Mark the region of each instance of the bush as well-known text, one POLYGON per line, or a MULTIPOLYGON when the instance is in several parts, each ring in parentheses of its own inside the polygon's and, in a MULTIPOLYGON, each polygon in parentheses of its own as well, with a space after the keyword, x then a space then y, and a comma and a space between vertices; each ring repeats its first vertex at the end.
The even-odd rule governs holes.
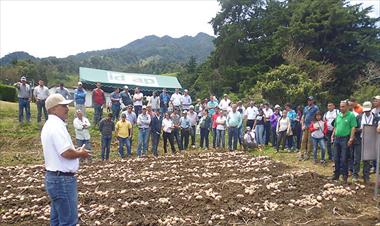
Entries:
POLYGON ((16 102, 17 100, 17 92, 15 87, 7 85, 1 84, 0 85, 0 100, 8 101, 12 102, 16 102))

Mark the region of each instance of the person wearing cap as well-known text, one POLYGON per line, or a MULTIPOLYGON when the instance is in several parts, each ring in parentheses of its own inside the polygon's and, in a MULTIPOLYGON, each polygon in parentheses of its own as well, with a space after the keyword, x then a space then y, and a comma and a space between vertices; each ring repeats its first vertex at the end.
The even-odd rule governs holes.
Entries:
POLYGON ((120 96, 121 100, 122 108, 126 107, 130 105, 133 105, 133 101, 131 96, 129 92, 129 88, 126 84, 124 87, 124 89, 121 93, 120 91, 120 96))
POLYGON ((177 108, 175 108, 170 116, 172 121, 174 125, 174 129, 172 130, 172 134, 174 138, 175 139, 178 146, 178 148, 180 151, 183 150, 181 137, 180 136, 180 120, 179 109, 177 108))
POLYGON ((234 151, 237 150, 238 134, 239 136, 238 128, 240 128, 242 124, 242 114, 239 114, 241 113, 237 111, 237 106, 238 105, 234 104, 232 106, 232 111, 227 115, 226 124, 228 128, 228 147, 230 151, 234 151))
POLYGON ((75 88, 74 94, 74 98, 75 108, 77 110, 81 110, 81 111, 85 117, 86 116, 85 105, 86 98, 87 92, 84 90, 82 82, 78 82, 78 86, 76 90, 75 88))
POLYGON ((113 116, 113 122, 116 118, 117 121, 119 118, 120 111, 121 109, 120 102, 121 98, 120 96, 120 92, 119 88, 116 88, 110 95, 110 99, 112 104, 111 107, 112 112, 113 116))
POLYGON ((94 110, 94 124, 97 125, 102 118, 103 116, 103 109, 106 103, 105 93, 104 92, 101 88, 101 83, 97 82, 96 84, 96 88, 92 91, 92 102, 94 110))
POLYGON ((23 123, 24 118, 24 114, 23 113, 25 109, 25 118, 28 123, 30 122, 30 116, 31 118, 30 109, 30 103, 32 96, 32 91, 29 84, 27 84, 26 79, 27 78, 23 76, 22 78, 21 76, 20 82, 15 83, 14 85, 16 88, 18 93, 18 97, 19 111, 18 118, 20 123, 23 123))
POLYGON ((50 214, 50 225, 76 225, 78 222, 78 200, 77 181, 75 175, 79 167, 79 158, 87 158, 91 156, 84 147, 75 148, 67 129, 65 121, 68 119, 68 114, 69 110, 68 105, 73 100, 66 100, 59 94, 53 94, 46 98, 45 103, 49 116, 41 131, 41 140, 44 157, 44 165, 46 170, 45 177, 45 187, 49 197, 51 205, 50 214))
POLYGON ((189 117, 190 123, 190 130, 191 144, 192 148, 195 148, 196 129, 196 127, 198 120, 198 116, 196 112, 194 111, 194 107, 192 104, 189 108, 189 112, 187 114, 188 119, 189 117))
MULTIPOLYGON (((265 119, 264 126, 264 132, 265 136, 264 137, 264 141, 265 145, 268 145, 270 139, 271 133, 271 129, 270 118, 273 113, 273 111, 270 107, 268 103, 265 103, 264 106, 263 111, 266 121, 265 119)), ((271 134, 274 136, 276 136, 276 134, 271 134)))
POLYGON ((156 157, 158 157, 158 147, 160 135, 161 134, 162 120, 163 120, 160 114, 160 111, 158 110, 153 113, 153 116, 151 120, 151 131, 152 149, 152 154, 156 157))
POLYGON ((217 106, 216 105, 214 109, 214 113, 211 117, 212 123, 212 135, 213 139, 212 142, 212 146, 215 150, 216 146, 217 134, 217 125, 216 120, 220 114, 219 107, 217 106))
POLYGON ((189 140, 191 125, 190 120, 187 115, 188 114, 187 110, 184 110, 182 113, 182 118, 181 116, 180 120, 181 138, 183 150, 187 150, 189 142, 189 140))
POLYGON ((143 106, 142 107, 142 113, 138 116, 137 120, 137 124, 139 128, 138 139, 137 155, 138 157, 142 157, 142 153, 144 155, 147 155, 147 151, 148 147, 147 148, 148 139, 148 135, 150 127, 151 120, 151 116, 148 114, 147 113, 147 109, 145 105, 143 106))
POLYGON ((111 146, 112 138, 112 134, 115 129, 115 124, 112 120, 112 113, 108 113, 107 117, 103 118, 99 123, 99 130, 101 134, 101 155, 102 161, 107 160, 109 160, 110 146, 111 146))
POLYGON ((152 94, 151 98, 150 98, 148 106, 149 105, 150 105, 152 109, 153 112, 160 111, 160 94, 156 91, 155 90, 152 94))
POLYGON ((143 96, 145 96, 141 92, 138 86, 137 88, 136 86, 135 91, 135 92, 133 96, 133 100, 134 110, 136 114, 137 115, 141 114, 143 102, 143 96))
POLYGON ((226 111, 220 110, 219 111, 218 117, 217 117, 215 122, 216 124, 216 147, 225 149, 225 138, 226 122, 227 118, 226 117, 226 111))
POLYGON ((326 137, 327 149, 328 157, 330 161, 333 159, 333 155, 331 137, 332 133, 334 128, 333 123, 337 116, 339 112, 338 108, 337 110, 334 103, 330 102, 327 105, 327 107, 328 111, 324 114, 323 119, 323 120, 327 122, 328 131, 327 132, 326 137))
POLYGON ((121 158, 124 158, 124 146, 126 146, 127 152, 127 157, 131 157, 131 150, 130 139, 132 135, 132 127, 131 123, 127 120, 126 119, 126 115, 124 114, 121 115, 121 120, 118 121, 115 126, 115 133, 117 138, 119 142, 119 154, 121 158))
MULTIPOLYGON (((84 117, 82 112, 79 110, 77 110, 76 113, 76 117, 73 121, 73 125, 75 129, 76 139, 78 148, 79 147, 82 147, 80 146, 85 145, 85 149, 90 150, 91 150, 90 136, 89 129, 91 125, 89 121, 86 117, 84 117)), ((88 159, 91 160, 91 158, 88 159)))
MULTIPOLYGON (((258 109, 255 105, 255 103, 254 101, 250 101, 249 105, 244 112, 244 117, 247 121, 246 120, 246 125, 250 127, 252 130, 254 122, 256 117, 258 113, 258 109)), ((228 107, 227 105, 226 109, 226 111, 228 107)))
POLYGON ((159 97, 160 99, 160 110, 161 114, 165 114, 168 110, 170 99, 170 97, 166 90, 166 88, 163 88, 162 92, 159 97))
POLYGON ((312 144, 311 133, 309 129, 311 122, 314 117, 316 112, 320 110, 319 109, 317 105, 315 105, 314 98, 310 95, 307 99, 307 105, 304 109, 303 111, 303 115, 301 120, 302 130, 303 131, 301 145, 301 150, 299 158, 299 160, 308 160, 309 158, 310 153, 312 150, 312 144))
POLYGON ((41 122, 42 112, 43 111, 45 118, 45 120, 48 120, 48 114, 47 110, 45 106, 45 102, 49 95, 50 95, 49 90, 45 85, 44 87, 44 81, 40 80, 39 79, 39 84, 36 88, 35 86, 33 93, 36 101, 37 107, 37 112, 38 110, 37 117, 37 122, 39 123, 41 122))
POLYGON ((248 126, 247 125, 245 133, 243 137, 243 146, 245 151, 247 151, 249 149, 257 148, 257 143, 256 143, 254 130, 250 129, 252 128, 248 126))
POLYGON ((223 111, 227 111, 228 108, 231 102, 228 98, 228 96, 229 95, 225 94, 224 93, 223 98, 220 102, 219 104, 219 108, 223 110, 223 111))
POLYGON ((346 101, 340 101, 340 112, 335 120, 333 133, 332 135, 332 139, 334 143, 335 151, 334 157, 335 165, 334 176, 330 179, 335 180, 339 180, 340 175, 344 176, 343 177, 343 182, 347 184, 348 174, 348 161, 349 149, 353 144, 355 136, 355 133, 357 125, 357 120, 355 116, 349 109, 348 102, 346 101))
MULTIPOLYGON (((362 134, 363 127, 366 126, 374 126, 378 125, 374 123, 375 115, 371 110, 372 110, 372 106, 371 102, 367 101, 363 103, 363 112, 364 112, 361 116, 360 125, 360 129, 357 129, 357 131, 359 130, 362 139, 364 133, 362 134)), ((365 160, 367 161, 363 161, 363 178, 365 183, 368 183, 370 178, 368 177, 370 176, 371 162, 370 160, 365 160)), ((354 167, 354 172, 355 170, 358 174, 360 167, 360 161, 359 163, 359 167, 358 169, 356 164, 356 171, 355 168, 355 164, 354 167)))
POLYGON ((176 109, 176 108, 180 110, 181 110, 182 105, 181 104, 182 96, 179 92, 179 89, 177 88, 176 87, 175 91, 176 92, 171 95, 170 101, 172 104, 174 109, 176 109))
POLYGON ((188 90, 186 89, 184 90, 184 94, 181 98, 181 105, 183 110, 189 111, 189 108, 192 103, 192 101, 191 97, 188 93, 188 90))
POLYGON ((56 93, 61 95, 66 99, 70 99, 70 95, 71 96, 68 89, 64 87, 64 83, 60 83, 58 87, 56 89, 56 93))

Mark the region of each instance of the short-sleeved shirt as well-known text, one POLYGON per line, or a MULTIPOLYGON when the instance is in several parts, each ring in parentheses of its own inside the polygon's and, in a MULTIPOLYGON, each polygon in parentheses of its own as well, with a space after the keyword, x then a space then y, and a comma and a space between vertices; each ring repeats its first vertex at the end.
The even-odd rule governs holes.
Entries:
POLYGON ((126 138, 129 137, 129 130, 132 129, 132 126, 130 122, 126 120, 126 121, 122 122, 124 121, 121 120, 116 123, 116 130, 118 131, 117 136, 122 138, 126 138))
POLYGON ((173 93, 170 100, 171 100, 174 106, 180 106, 181 104, 182 95, 178 93, 177 95, 177 93, 173 93))
POLYGON ((46 100, 49 95, 50 95, 49 90, 46 86, 40 87, 42 86, 36 86, 34 89, 34 95, 37 99, 42 100, 46 100))
POLYGON ((49 115, 47 120, 42 129, 41 134, 41 139, 44 156, 46 170, 51 171, 71 172, 75 173, 79 167, 79 159, 68 159, 61 156, 61 154, 70 149, 75 149, 71 139, 70 135, 67 130, 66 126, 63 120, 58 117, 54 115, 49 115))
POLYGON ((357 127, 357 121, 355 116, 352 112, 348 111, 343 117, 343 113, 339 113, 336 119, 334 124, 335 126, 335 136, 340 137, 350 136, 352 128, 357 127))

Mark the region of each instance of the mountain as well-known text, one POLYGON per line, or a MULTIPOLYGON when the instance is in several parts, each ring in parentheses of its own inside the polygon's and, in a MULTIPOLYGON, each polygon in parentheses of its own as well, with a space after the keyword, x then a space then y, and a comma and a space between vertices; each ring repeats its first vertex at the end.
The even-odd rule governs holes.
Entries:
POLYGON ((31 55, 26 52, 20 51, 17 52, 15 52, 5 55, 4 57, 0 58, 0 65, 3 65, 10 64, 15 61, 18 60, 31 60, 33 61, 38 59, 31 55))

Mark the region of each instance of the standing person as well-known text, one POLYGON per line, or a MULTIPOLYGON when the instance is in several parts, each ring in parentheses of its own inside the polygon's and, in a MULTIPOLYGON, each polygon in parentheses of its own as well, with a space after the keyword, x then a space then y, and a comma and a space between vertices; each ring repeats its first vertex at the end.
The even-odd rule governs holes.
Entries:
MULTIPOLYGON (((243 147, 243 121, 238 129, 238 139, 240 147, 241 150, 243 147)), ((237 110, 241 115, 243 120, 245 110, 246 110, 244 106, 242 101, 238 101, 237 106, 237 110)))
POLYGON ((254 123, 255 119, 258 113, 258 109, 255 105, 255 103, 254 101, 250 101, 249 107, 245 110, 244 114, 247 120, 246 125, 247 126, 249 126, 252 130, 254 123))
MULTIPOLYGON (((374 114, 373 124, 375 125, 379 123, 380 121, 380 95, 376 95, 378 96, 374 96, 372 100, 373 107, 374 107, 371 112, 374 114)), ((377 172, 376 171, 376 168, 377 164, 376 160, 374 160, 372 165, 373 167, 373 173, 377 172)))
POLYGON ((335 104, 331 102, 327 104, 327 107, 328 111, 324 114, 323 119, 323 120, 327 122, 327 124, 328 130, 326 135, 327 151, 329 160, 331 161, 333 158, 332 146, 331 137, 334 127, 332 123, 336 118, 339 112, 335 107, 335 104))
POLYGON ((211 94, 210 99, 207 103, 207 107, 210 118, 215 112, 215 107, 218 106, 218 102, 215 100, 213 94, 212 96, 211 94))
POLYGON ((188 91, 186 88, 184 91, 184 94, 181 99, 181 103, 183 110, 189 111, 190 105, 192 104, 192 100, 190 94, 189 96, 188 91))
POLYGON ((229 106, 230 106, 231 101, 229 99, 227 94, 224 94, 223 98, 220 102, 219 104, 219 108, 224 111, 227 111, 229 106))
POLYGON ((356 115, 354 116, 361 115, 363 112, 363 107, 358 103, 357 103, 356 99, 352 97, 353 98, 350 98, 349 102, 350 108, 351 106, 353 113, 356 115))
POLYGON ((296 142, 296 146, 297 152, 299 151, 301 147, 302 135, 302 124, 301 126, 302 117, 303 113, 302 106, 297 106, 297 110, 296 113, 297 115, 295 123, 295 130, 296 142))
POLYGON ((64 83, 60 83, 59 85, 60 86, 56 88, 56 93, 62 95, 65 99, 69 100, 67 99, 70 99, 70 94, 68 89, 64 87, 64 83))
POLYGON ((216 120, 220 114, 219 108, 217 105, 214 109, 214 113, 211 117, 212 123, 212 134, 213 138, 212 143, 213 146, 212 146, 215 150, 216 145, 217 129, 216 130, 217 125, 216 120))
POLYGON ((334 157, 335 165, 334 176, 333 174, 332 180, 338 180, 341 174, 343 178, 344 183, 347 183, 348 173, 348 161, 349 147, 353 144, 355 133, 355 127, 357 126, 357 122, 354 114, 350 111, 348 111, 348 105, 347 101, 341 101, 340 106, 340 112, 335 120, 333 133, 332 135, 335 149, 335 153, 334 157))
POLYGON ((40 80, 39 79, 39 84, 36 88, 35 86, 33 93, 37 104, 37 112, 38 110, 37 118, 37 122, 39 123, 41 122, 42 112, 43 111, 45 118, 46 122, 48 119, 48 114, 47 110, 45 106, 45 102, 47 98, 48 98, 50 94, 48 89, 45 85, 44 87, 44 81, 40 80))
POLYGON ((276 152, 279 152, 279 148, 282 142, 282 149, 284 150, 285 147, 286 137, 290 135, 291 131, 291 123, 288 117, 287 116, 287 111, 285 110, 283 110, 282 114, 278 120, 276 127, 276 133, 278 137, 277 139, 276 152))
POLYGON ((319 146, 321 150, 321 159, 320 163, 324 164, 325 162, 325 137, 327 133, 328 129, 328 127, 327 122, 322 119, 322 113, 319 111, 317 111, 313 119, 309 128, 309 129, 311 133, 311 138, 313 142, 313 156, 314 164, 317 164, 318 159, 318 155, 317 151, 319 146))
POLYGON ((194 110, 197 114, 198 115, 198 119, 200 119, 202 115, 202 111, 204 110, 202 100, 198 98, 197 101, 196 106, 195 104, 194 110))
MULTIPOLYGON (((77 110, 76 113, 76 117, 73 122, 73 127, 74 125, 75 130, 77 145, 78 147, 82 147, 80 146, 85 145, 85 149, 89 150, 93 149, 91 147, 90 138, 90 134, 88 129, 89 129, 91 125, 89 121, 86 117, 84 117, 82 112, 79 110, 77 110)), ((91 160, 91 157, 88 159, 91 160)))
POLYGON ((264 135, 264 131, 265 117, 263 110, 260 107, 259 112, 259 114, 257 115, 254 123, 254 127, 256 136, 257 143, 260 147, 261 146, 265 144, 264 135))
POLYGON ((242 124, 242 115, 237 110, 237 106, 238 105, 234 104, 232 106, 232 111, 228 113, 227 119, 226 120, 226 124, 228 128, 228 147, 230 151, 236 151, 237 149, 238 136, 239 134, 238 130, 242 124))
POLYGON ((101 88, 101 83, 97 82, 96 84, 96 88, 92 91, 92 102, 94 110, 94 124, 97 125, 102 118, 103 116, 103 109, 105 105, 106 101, 105 94, 103 90, 101 88))
POLYGON ((110 97, 111 103, 112 103, 111 108, 113 116, 113 121, 119 119, 120 110, 121 110, 120 102, 121 98, 120 95, 119 88, 117 88, 111 93, 110 97))
MULTIPOLYGON (((268 145, 270 138, 271 129, 270 118, 273 113, 273 110, 270 108, 268 103, 265 103, 264 105, 263 112, 265 117, 264 128, 264 132, 265 136, 264 137, 264 141, 265 145, 268 145)), ((274 135, 275 137, 275 134, 274 135)), ((273 147, 273 144, 272 145, 273 147)))
POLYGON ((138 157, 141 157, 143 153, 144 156, 147 155, 147 146, 148 136, 151 120, 151 118, 149 114, 147 114, 147 110, 146 106, 142 106, 142 113, 138 116, 137 120, 137 124, 139 128, 138 138, 138 142, 137 153, 138 157))
POLYGON ((128 105, 133 105, 133 101, 131 96, 129 92, 129 87, 126 85, 125 84, 124 89, 121 93, 120 91, 121 104, 123 108, 126 107, 130 106, 128 105))
POLYGON ((277 127, 278 121, 281 117, 280 110, 279 108, 275 108, 275 110, 273 114, 271 115, 270 120, 269 118, 271 124, 272 134, 274 134, 274 136, 272 138, 272 143, 276 148, 277 146, 277 137, 278 139, 277 127))
POLYGON ((192 104, 189 109, 189 110, 187 118, 188 117, 190 121, 190 131, 191 143, 193 150, 196 146, 195 147, 196 130, 196 126, 198 121, 198 117, 197 114, 194 110, 194 106, 192 104))
POLYGON ((74 90, 74 95, 75 109, 77 110, 81 110, 81 111, 85 117, 86 115, 85 106, 86 96, 87 94, 83 87, 83 86, 82 82, 78 82, 78 86, 77 89, 74 90))
POLYGON ((102 161, 107 160, 109 160, 110 146, 111 146, 112 138, 112 134, 115 129, 115 124, 112 119, 112 113, 108 113, 107 117, 102 119, 99 123, 99 130, 101 134, 101 155, 102 161))
POLYGON ((158 92, 156 91, 155 90, 152 94, 152 96, 150 100, 150 105, 152 109, 153 112, 160 111, 160 96, 158 92))
MULTIPOLYGON (((361 143, 362 145, 361 138, 361 123, 362 115, 365 115, 365 113, 357 114, 356 116, 357 124, 355 131, 355 135, 354 140, 352 146, 348 149, 350 150, 348 168, 352 176, 352 182, 356 182, 359 180, 359 176, 361 159, 361 143)), ((373 105, 369 102, 364 104, 371 104, 368 106, 366 106, 366 110, 370 112, 372 106, 373 105)))
POLYGON ((285 105, 285 109, 287 112, 287 116, 289 119, 291 123, 291 132, 289 136, 287 136, 287 147, 289 150, 290 151, 295 151, 296 149, 296 145, 294 137, 295 136, 297 131, 296 131, 297 113, 293 110, 291 105, 290 103, 286 103, 285 105))
POLYGON ((174 128, 174 126, 173 121, 172 121, 168 112, 166 112, 165 115, 165 117, 162 122, 163 138, 164 153, 166 156, 167 152, 167 143, 168 139, 171 147, 172 153, 173 154, 177 153, 176 152, 174 144, 174 138, 172 132, 172 131, 174 128))
POLYGON ((126 115, 126 119, 131 123, 132 127, 131 135, 130 140, 130 144, 132 148, 133 139, 133 136, 134 132, 133 132, 137 122, 137 117, 135 113, 134 111, 133 113, 133 106, 131 105, 129 105, 127 109, 127 111, 123 111, 122 114, 124 113, 126 115))
POLYGON ((179 92, 179 90, 177 87, 175 90, 175 93, 173 93, 170 99, 170 101, 172 104, 174 109, 178 109, 181 110, 181 102, 182 96, 179 92))
POLYGON ((166 89, 167 88, 163 88, 162 92, 159 97, 160 97, 160 108, 161 114, 165 114, 168 110, 170 99, 169 93, 168 95, 166 89))
POLYGON ((30 109, 30 103, 32 96, 32 91, 29 84, 27 84, 26 77, 22 76, 24 77, 21 77, 20 82, 15 83, 14 86, 17 88, 19 105, 19 116, 18 118, 20 123, 23 123, 24 118, 23 113, 25 108, 25 118, 28 123, 30 123, 30 116, 31 118, 30 109))
POLYGON ((126 120, 126 115, 124 114, 121 115, 121 120, 119 120, 116 124, 115 129, 115 133, 117 138, 119 142, 119 153, 121 158, 124 158, 124 145, 126 146, 127 152, 127 157, 131 157, 131 150, 130 139, 132 135, 132 126, 130 122, 126 120))
MULTIPOLYGON (((149 148, 150 142, 149 144, 151 137, 151 131, 150 133, 151 127, 151 123, 150 123, 148 128, 147 131, 147 139, 146 137, 147 143, 147 149, 149 148)), ((155 114, 152 110, 151 106, 147 105, 149 106, 146 106, 147 113, 150 117, 152 119, 155 115, 155 114)))
POLYGON ((51 205, 50 214, 50 225, 76 225, 78 222, 78 200, 77 181, 75 175, 79 167, 79 158, 87 158, 91 156, 84 147, 75 149, 69 133, 68 133, 65 121, 67 120, 69 111, 68 104, 72 102, 71 100, 66 100, 59 94, 52 94, 47 98, 45 103, 49 116, 41 131, 41 140, 44 156, 44 163, 46 171, 45 176, 45 187, 49 197, 51 205))
POLYGON ((220 110, 219 114, 216 120, 216 147, 225 149, 225 138, 226 122, 227 118, 226 117, 226 111, 220 110))
POLYGON ((209 146, 209 132, 211 129, 212 123, 211 118, 207 109, 206 108, 203 112, 203 114, 199 122, 200 130, 200 148, 205 148, 203 149, 208 150, 209 146))
MULTIPOLYGON (((374 113, 371 112, 372 108, 372 106, 371 102, 367 101, 363 103, 363 114, 361 115, 360 124, 359 122, 360 127, 356 129, 355 139, 353 147, 355 151, 356 155, 361 157, 361 140, 363 136, 362 131, 364 126, 377 126, 373 124, 375 117, 374 113)), ((371 161, 369 160, 364 160, 363 163, 363 179, 365 184, 367 184, 370 180, 370 175, 371 161)), ((358 175, 360 170, 360 159, 359 162, 355 161, 354 163, 353 172, 353 181, 358 179, 358 175)), ((355 159, 358 160, 358 158, 355 159)))
POLYGON ((160 115, 160 111, 158 110, 157 109, 154 113, 154 115, 151 120, 151 130, 152 148, 152 154, 156 157, 158 157, 158 148, 159 140, 161 132, 162 122, 162 118, 160 115))
POLYGON ((309 155, 312 148, 311 134, 309 128, 311 124, 312 119, 313 119, 315 114, 319 109, 317 105, 315 105, 314 98, 310 95, 307 99, 307 104, 309 105, 304 108, 302 119, 301 121, 302 129, 302 139, 300 157, 299 155, 299 160, 307 160, 309 159, 309 155))
POLYGON ((140 115, 142 110, 143 100, 143 93, 141 93, 139 88, 137 86, 135 89, 135 94, 134 92, 133 99, 134 111, 136 115, 140 115))
POLYGON ((190 131, 191 125, 190 120, 187 115, 187 111, 185 110, 184 110, 181 118, 180 119, 181 137, 182 144, 183 150, 187 150, 189 142, 190 131))
POLYGON ((180 120, 179 109, 177 108, 176 107, 171 115, 171 118, 174 125, 174 129, 172 130, 172 134, 177 143, 178 147, 178 148, 180 151, 183 150, 182 143, 180 135, 180 120))

